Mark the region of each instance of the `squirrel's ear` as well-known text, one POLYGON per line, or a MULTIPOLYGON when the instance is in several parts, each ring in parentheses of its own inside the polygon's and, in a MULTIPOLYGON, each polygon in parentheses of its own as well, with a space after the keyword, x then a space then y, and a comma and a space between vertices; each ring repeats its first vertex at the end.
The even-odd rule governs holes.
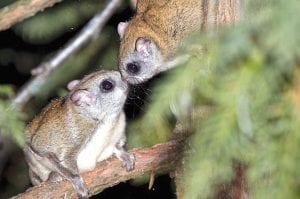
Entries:
POLYGON ((80 80, 74 80, 70 81, 67 85, 68 90, 71 91, 72 90, 79 84, 80 80))
POLYGON ((70 97, 71 101, 76 105, 79 106, 86 105, 90 105, 94 102, 96 98, 97 97, 93 95, 93 94, 86 90, 78 90, 74 92, 70 97))
POLYGON ((149 56, 151 52, 150 46, 151 42, 150 40, 149 40, 141 37, 137 39, 136 42, 135 46, 135 50, 140 53, 144 56, 149 56))
POLYGON ((120 22, 118 25, 117 30, 120 37, 122 39, 124 35, 126 29, 128 25, 128 22, 120 22))

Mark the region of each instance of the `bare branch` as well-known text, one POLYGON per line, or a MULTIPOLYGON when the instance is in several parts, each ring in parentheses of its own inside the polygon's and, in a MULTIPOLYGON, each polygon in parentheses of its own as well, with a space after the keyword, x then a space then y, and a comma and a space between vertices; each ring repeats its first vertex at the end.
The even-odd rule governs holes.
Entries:
POLYGON ((34 15, 38 12, 43 10, 48 7, 50 7, 57 3, 63 1, 61 0, 46 0, 48 1, 42 0, 32 0, 26 1, 20 0, 10 5, 5 7, 0 10, 0 31, 5 30, 9 28, 15 24, 24 20, 25 19, 34 15))
POLYGON ((112 16, 114 12, 120 4, 122 0, 111 0, 103 10, 94 16, 84 28, 79 32, 75 38, 66 44, 65 47, 54 55, 53 58, 48 61, 42 63, 32 72, 37 75, 24 85, 17 94, 12 103, 12 107, 18 107, 22 108, 39 90, 46 81, 48 76, 50 76, 54 70, 58 68, 68 57, 75 53, 89 41, 96 38, 99 34, 103 27, 111 16, 112 16))
MULTIPOLYGON (((129 173, 121 166, 121 162, 116 158, 112 158, 97 165, 96 169, 90 172, 83 174, 84 181, 89 189, 91 196, 101 192, 106 188, 110 187, 122 182, 139 177, 147 173, 155 172, 156 173, 167 173, 174 170, 177 162, 181 158, 180 154, 184 141, 184 136, 179 137, 166 143, 156 145, 150 148, 144 149, 134 149, 129 152, 134 154, 136 158, 135 169, 129 173)), ((76 193, 73 189, 71 184, 67 181, 57 183, 53 183, 47 182, 35 187, 29 189, 25 192, 14 197, 14 199, 48 198, 76 198, 76 193)))

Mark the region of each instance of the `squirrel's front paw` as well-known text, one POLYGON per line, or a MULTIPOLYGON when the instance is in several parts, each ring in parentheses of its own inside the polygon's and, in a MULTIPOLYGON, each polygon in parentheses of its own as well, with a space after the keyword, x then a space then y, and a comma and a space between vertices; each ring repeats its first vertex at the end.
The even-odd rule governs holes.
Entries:
POLYGON ((135 159, 134 155, 130 153, 124 152, 126 153, 122 154, 122 162, 123 162, 122 166, 126 168, 127 171, 130 171, 134 169, 135 159))

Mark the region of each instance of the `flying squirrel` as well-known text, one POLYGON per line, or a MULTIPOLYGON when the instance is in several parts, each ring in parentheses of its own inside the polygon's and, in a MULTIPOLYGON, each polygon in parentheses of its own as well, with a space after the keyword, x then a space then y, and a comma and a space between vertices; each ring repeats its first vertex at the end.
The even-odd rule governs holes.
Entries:
POLYGON ((191 33, 205 29, 209 29, 229 24, 233 24, 237 22, 239 18, 239 10, 240 0, 151 0, 138 0, 136 7, 136 14, 129 22, 120 22, 117 29, 121 40, 119 51, 119 69, 123 77, 131 84, 137 84, 146 81, 155 75, 175 66, 169 63, 176 62, 175 54, 177 49, 181 44, 183 39, 191 33))
POLYGON ((115 154, 123 163, 127 170, 133 169, 134 165, 134 156, 125 151, 124 147, 126 140, 125 133, 125 115, 123 111, 123 106, 127 97, 128 89, 127 83, 121 79, 120 73, 115 71, 97 71, 86 76, 81 80, 73 80, 68 84, 69 94, 65 97, 54 100, 45 107, 40 114, 35 117, 25 130, 26 143, 24 149, 25 157, 29 167, 29 174, 32 184, 36 185, 46 181, 56 182, 65 179, 69 180, 78 194, 79 198, 88 198, 88 190, 80 174, 84 172, 94 170, 96 163, 108 158, 115 154))

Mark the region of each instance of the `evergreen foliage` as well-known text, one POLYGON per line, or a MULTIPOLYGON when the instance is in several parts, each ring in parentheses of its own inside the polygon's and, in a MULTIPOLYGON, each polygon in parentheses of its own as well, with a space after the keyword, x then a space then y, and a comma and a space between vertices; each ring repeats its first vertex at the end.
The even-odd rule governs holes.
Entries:
POLYGON ((3 133, 12 137, 16 142, 18 144, 21 146, 24 144, 23 133, 24 127, 24 123, 25 115, 21 112, 17 110, 12 109, 10 106, 10 98, 13 97, 14 93, 13 89, 11 85, 3 85, 3 83, 0 87, 0 133, 3 133))
MULTIPOLYGON (((246 6, 245 21, 234 28, 226 29, 216 32, 210 32, 191 37, 186 43, 182 53, 192 53, 192 58, 184 65, 169 73, 167 77, 158 83, 153 93, 155 93, 144 117, 133 124, 134 128, 129 130, 130 139, 140 142, 131 145, 150 145, 160 141, 165 141, 170 135, 170 131, 164 130, 166 118, 170 112, 169 104, 187 93, 192 94, 192 104, 194 112, 193 125, 194 133, 190 140, 190 149, 187 153, 184 161, 186 189, 186 198, 210 198, 215 197, 221 184, 231 182, 235 177, 234 163, 238 162, 246 167, 246 181, 249 192, 251 198, 300 198, 300 181, 298 165, 300 165, 300 139, 299 96, 299 67, 300 41, 299 33, 300 21, 299 14, 300 2, 296 0, 285 1, 281 0, 251 1, 246 6), (211 111, 203 118, 199 113, 202 107, 211 107, 211 111), (201 49, 201 45, 204 51, 200 54, 195 53, 195 49, 201 49)), ((176 109, 183 109, 178 102, 176 109)))

